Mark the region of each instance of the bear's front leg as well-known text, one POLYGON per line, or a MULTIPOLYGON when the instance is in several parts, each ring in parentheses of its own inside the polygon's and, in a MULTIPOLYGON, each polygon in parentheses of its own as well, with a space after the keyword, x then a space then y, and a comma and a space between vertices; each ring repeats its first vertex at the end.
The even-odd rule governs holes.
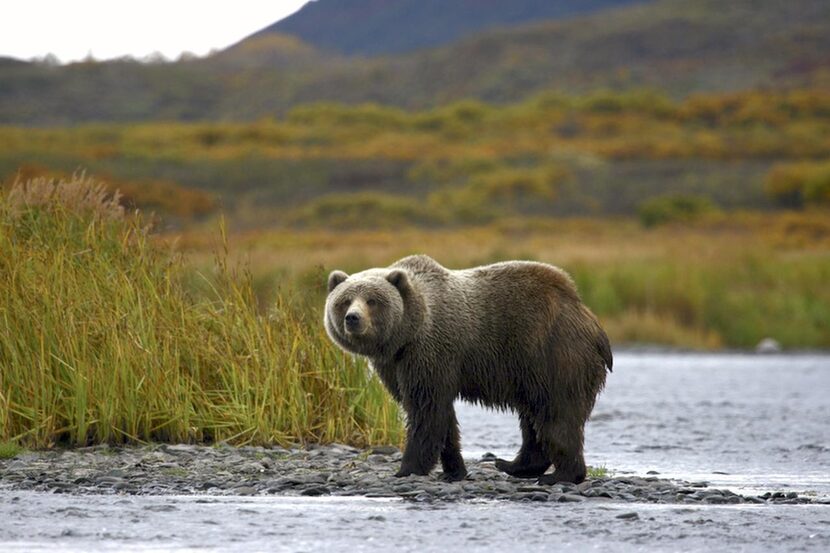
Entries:
POLYGON ((458 424, 453 406, 450 406, 448 430, 447 435, 441 455, 441 460, 443 472, 442 479, 450 482, 462 480, 467 476, 467 470, 463 459, 461 455, 460 442, 460 436, 458 428, 458 424))
POLYGON ((413 398, 404 398, 404 406, 407 413, 407 441, 402 458, 401 468, 394 476, 403 477, 411 475, 427 475, 436 464, 439 456, 443 449, 448 435, 450 417, 454 418, 451 401, 436 401, 429 397, 413 398))

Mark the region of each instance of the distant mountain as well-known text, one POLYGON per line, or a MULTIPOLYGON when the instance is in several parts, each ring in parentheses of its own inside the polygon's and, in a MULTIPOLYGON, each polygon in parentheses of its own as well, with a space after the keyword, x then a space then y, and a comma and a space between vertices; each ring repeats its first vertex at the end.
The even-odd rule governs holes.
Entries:
MULTIPOLYGON (((134 62, 80 63, 64 66, 0 60, 0 124, 54 125, 96 121, 187 120, 249 120, 282 113, 298 104, 322 100, 349 103, 373 102, 416 108, 438 105, 468 97, 494 102, 513 101, 546 89, 574 93, 600 88, 615 89, 654 88, 679 97, 695 92, 804 87, 830 89, 830 0, 654 0, 567 18, 480 32, 443 46, 392 56, 354 57, 323 51, 291 35, 262 32, 210 58, 166 64, 142 64, 134 62)), ((335 0, 318 0, 321 5, 335 0)))
POLYGON ((345 54, 373 56, 403 53, 450 43, 466 36, 483 30, 562 18, 635 3, 643 3, 650 0, 317 0, 309 2, 296 13, 256 33, 253 38, 274 32, 296 36, 315 47, 345 54))
POLYGON ((7 66, 16 66, 25 65, 26 62, 13 58, 8 57, 0 56, 0 67, 7 66))

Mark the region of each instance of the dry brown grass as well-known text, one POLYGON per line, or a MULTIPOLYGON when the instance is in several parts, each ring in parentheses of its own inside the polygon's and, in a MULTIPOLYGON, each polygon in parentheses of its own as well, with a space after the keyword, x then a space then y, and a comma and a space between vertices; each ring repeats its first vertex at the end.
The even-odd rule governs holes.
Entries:
POLYGON ((6 195, 5 201, 9 214, 16 216, 33 209, 43 209, 49 211, 58 211, 109 220, 116 220, 124 217, 125 211, 120 202, 121 196, 118 191, 110 192, 105 184, 81 172, 66 180, 42 176, 25 181, 17 180, 6 195))
MULTIPOLYGON (((794 213, 719 213, 692 224, 675 224, 647 230, 632 219, 510 220, 488 226, 431 230, 404 227, 382 231, 289 230, 281 229, 231 234, 231 250, 251 268, 259 289, 271 292, 277 287, 292 288, 319 311, 322 304, 322 284, 326 271, 337 268, 350 272, 373 266, 383 266, 412 253, 427 253, 448 267, 460 268, 507 259, 531 259, 559 265, 573 274, 588 304, 601 316, 616 342, 650 342, 707 349, 729 346, 749 347, 769 334, 792 346, 830 347, 830 294, 822 279, 830 280, 830 216, 822 211, 794 213)), ((196 265, 209 264, 211 245, 203 233, 184 233, 178 243, 196 265)))

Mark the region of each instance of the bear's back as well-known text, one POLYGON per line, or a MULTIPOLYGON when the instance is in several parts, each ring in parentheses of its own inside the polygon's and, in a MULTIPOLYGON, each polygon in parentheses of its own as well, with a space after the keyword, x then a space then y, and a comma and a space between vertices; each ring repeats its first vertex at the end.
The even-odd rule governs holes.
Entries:
POLYGON ((581 302, 575 285, 569 275, 555 266, 533 261, 507 261, 465 269, 455 270, 447 269, 427 255, 413 255, 401 259, 390 267, 405 269, 410 275, 429 304, 439 303, 459 308, 459 302, 488 314, 493 309, 519 309, 551 300, 557 303, 577 304, 581 302))
POLYGON ((389 267, 390 269, 399 268, 407 270, 412 276, 427 275, 439 276, 444 275, 450 271, 427 255, 419 254, 421 255, 413 255, 402 258, 389 267))
POLYGON ((491 301, 508 304, 517 307, 526 302, 540 302, 544 297, 553 298, 558 302, 579 303, 580 299, 575 285, 569 275, 555 266, 532 261, 506 261, 459 271, 455 271, 460 279, 469 283, 468 287, 479 296, 491 301))

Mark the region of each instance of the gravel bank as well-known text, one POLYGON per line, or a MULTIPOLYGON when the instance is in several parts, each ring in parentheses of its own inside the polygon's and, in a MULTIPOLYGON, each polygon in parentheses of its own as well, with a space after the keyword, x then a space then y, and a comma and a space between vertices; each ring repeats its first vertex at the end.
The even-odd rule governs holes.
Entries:
POLYGON ((621 502, 667 504, 737 504, 760 503, 785 504, 830 504, 830 498, 775 490, 754 496, 741 495, 728 490, 710 488, 706 482, 689 482, 663 479, 655 474, 640 476, 625 475, 591 479, 579 485, 563 484, 540 486, 533 480, 516 479, 495 470, 490 454, 467 462, 470 474, 466 480, 453 483, 442 482, 439 470, 427 477, 393 478, 402 454, 394 447, 384 447, 362 450, 339 444, 309 448, 215 447, 182 444, 119 448, 104 446, 67 450, 22 453, 15 458, 0 461, 0 490, 27 490, 75 494, 182 495, 216 495, 351 496, 397 498, 418 502, 489 500, 538 502, 621 502))

